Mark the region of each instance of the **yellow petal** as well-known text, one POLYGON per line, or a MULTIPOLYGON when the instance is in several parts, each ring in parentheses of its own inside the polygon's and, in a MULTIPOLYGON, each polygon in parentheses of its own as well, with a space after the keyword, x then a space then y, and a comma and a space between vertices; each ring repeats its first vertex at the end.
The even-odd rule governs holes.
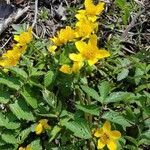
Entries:
POLYGON ((101 13, 102 13, 102 12, 104 9, 105 3, 103 2, 98 2, 100 3, 96 6, 97 14, 97 15, 101 13))
POLYGON ((54 36, 54 37, 49 39, 57 46, 59 46, 63 43, 60 38, 58 38, 54 36))
POLYGON ((91 15, 87 16, 90 21, 95 22, 96 21, 98 17, 96 16, 89 16, 91 15))
POLYGON ((101 140, 100 138, 98 141, 97 149, 101 149, 104 148, 105 145, 101 140))
POLYGON ((14 50, 8 50, 7 52, 3 54, 1 60, 0 61, 0 65, 4 67, 9 67, 16 66, 20 58, 21 54, 17 52, 14 50))
POLYGON ((81 53, 87 48, 87 44, 86 43, 82 41, 77 41, 79 42, 75 42, 75 45, 79 52, 81 53))
POLYGON ((93 35, 91 35, 89 40, 89 44, 91 44, 91 46, 97 46, 97 37, 94 33, 93 35))
POLYGON ((110 134, 111 138, 115 139, 116 140, 120 138, 121 137, 121 133, 119 131, 115 130, 113 131, 111 131, 110 134))
POLYGON ((54 54, 56 49, 57 49, 57 46, 50 46, 48 47, 49 53, 50 51, 53 55, 54 54))
POLYGON ((110 53, 106 50, 99 50, 97 54, 97 58, 103 58, 111 56, 110 55, 110 53))
POLYGON ((21 45, 20 43, 16 43, 18 44, 13 45, 13 50, 16 51, 17 54, 17 52, 21 54, 25 53, 26 49, 27 49, 27 45, 21 45))
POLYGON ((46 119, 42 119, 38 121, 40 122, 39 123, 43 124, 41 125, 43 126, 48 123, 48 120, 46 119))
POLYGON ((19 149, 17 150, 25 150, 27 149, 23 147, 19 147, 19 149))
POLYGON ((78 54, 73 53, 69 54, 69 57, 71 60, 79 62, 80 60, 80 62, 84 60, 83 59, 81 55, 82 54, 78 54))
POLYGON ((51 127, 48 125, 48 120, 46 119, 42 119, 38 121, 40 122, 38 123, 41 123, 44 129, 47 129, 51 127))
POLYGON ((84 10, 79 10, 77 14, 74 16, 80 21, 86 19, 87 19, 86 11, 84 10))
POLYGON ((90 8, 94 7, 93 1, 91 0, 85 0, 84 4, 86 9, 87 10, 92 9, 90 8))
POLYGON ((85 10, 84 12, 76 14, 75 17, 79 20, 86 19, 85 10))
POLYGON ((32 150, 31 146, 29 145, 28 144, 25 150, 32 150))
POLYGON ((19 41, 19 37, 21 36, 18 35, 14 35, 14 40, 18 42, 19 41))
POLYGON ((105 132, 110 132, 111 129, 111 125, 109 121, 106 121, 103 126, 104 133, 105 132))
POLYGON ((74 62, 72 67, 72 71, 75 73, 80 72, 78 71, 82 68, 83 64, 82 62, 74 62))
POLYGON ((95 64, 98 60, 97 58, 93 59, 89 59, 88 61, 88 64, 91 66, 95 64))
POLYGON ((69 65, 62 65, 60 69, 59 70, 64 73, 67 74, 71 74, 72 72, 72 71, 69 65))
POLYGON ((94 136, 98 138, 98 137, 102 137, 100 136, 104 133, 103 132, 102 128, 97 128, 99 129, 95 129, 95 131, 94 136))
POLYGON ((40 123, 36 126, 35 131, 37 135, 38 135, 42 133, 43 131, 43 127, 41 123, 40 123))
POLYGON ((116 150, 117 148, 117 143, 115 141, 111 140, 110 141, 107 145, 108 149, 111 150, 116 150))

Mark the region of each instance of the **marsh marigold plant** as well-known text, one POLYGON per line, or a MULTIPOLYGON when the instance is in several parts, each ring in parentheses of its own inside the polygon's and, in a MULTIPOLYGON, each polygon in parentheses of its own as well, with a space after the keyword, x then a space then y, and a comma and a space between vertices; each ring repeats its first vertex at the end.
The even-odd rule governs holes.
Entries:
POLYGON ((75 54, 77 53, 71 53, 69 56, 70 59, 76 62, 80 62, 87 61, 90 66, 94 65, 98 60, 106 57, 110 56, 110 53, 107 51, 103 49, 99 49, 97 46, 97 36, 95 35, 91 35, 90 39, 89 39, 88 43, 82 41, 78 41, 75 43, 76 47, 79 52, 80 53, 75 54))
POLYGON ((97 148, 99 149, 103 149, 107 144, 108 149, 111 150, 116 150, 117 148, 117 140, 121 137, 121 133, 119 131, 115 130, 111 130, 111 125, 109 121, 106 121, 103 126, 102 128, 95 129, 94 134, 95 137, 99 138, 98 141, 97 148))
POLYGON ((58 46, 62 46, 59 48, 61 51, 61 47, 65 44, 66 45, 71 42, 74 43, 75 46, 78 52, 79 53, 73 53, 69 52, 68 56, 72 62, 73 63, 68 64, 64 64, 58 69, 62 72, 66 74, 76 73, 80 71, 80 70, 84 65, 86 61, 90 66, 91 66, 96 64, 99 60, 100 59, 105 58, 110 56, 110 53, 106 50, 102 48, 98 49, 97 42, 98 38, 96 34, 98 30, 98 22, 96 21, 99 14, 101 14, 104 9, 104 3, 100 2, 96 5, 94 4, 92 0, 85 0, 84 4, 85 8, 86 9, 79 10, 75 16, 77 18, 77 22, 75 24, 74 28, 69 27, 71 26, 66 26, 66 28, 65 29, 61 29, 57 34, 57 35, 49 39, 52 41, 53 45, 49 46, 48 49, 51 54, 55 54, 55 52, 58 46))
POLYGON ((80 20, 81 20, 86 17, 88 18, 86 19, 88 19, 93 22, 94 22, 96 21, 99 14, 101 14, 104 9, 104 7, 105 3, 103 2, 99 2, 96 6, 93 2, 93 0, 85 0, 84 4, 85 8, 86 9, 79 10, 77 14, 76 13, 76 18, 80 20))
POLYGON ((21 57, 25 52, 29 43, 31 42, 33 37, 32 36, 32 29, 30 26, 29 29, 25 32, 23 32, 19 35, 14 35, 14 39, 17 43, 13 45, 13 48, 11 49, 6 51, 6 53, 2 53, 4 54, 0 57, 0 66, 5 67, 3 68, 7 68, 11 67, 16 66, 21 57))

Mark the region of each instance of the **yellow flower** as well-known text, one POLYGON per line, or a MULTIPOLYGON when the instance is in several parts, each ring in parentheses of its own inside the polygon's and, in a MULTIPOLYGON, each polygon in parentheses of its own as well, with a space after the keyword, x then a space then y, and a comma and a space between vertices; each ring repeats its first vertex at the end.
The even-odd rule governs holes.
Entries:
POLYGON ((19 149, 17 150, 32 150, 31 146, 29 145, 26 146, 28 147, 19 147, 19 149))
POLYGON ((97 36, 95 35, 91 35, 90 39, 89 40, 88 44, 82 41, 78 41, 75 43, 76 47, 79 52, 78 54, 73 53, 69 55, 69 58, 74 61, 79 62, 83 62, 85 59, 91 67, 93 65, 100 59, 103 58, 110 56, 110 53, 107 51, 103 49, 98 49, 97 44, 97 36))
POLYGON ((17 150, 25 150, 27 149, 23 147, 19 147, 19 149, 17 150))
POLYGON ((29 145, 27 145, 26 150, 32 150, 31 146, 29 145))
POLYGON ((59 70, 64 73, 67 74, 71 74, 72 72, 72 68, 71 70, 70 66, 65 64, 64 66, 63 64, 59 70))
POLYGON ((13 50, 9 50, 5 53, 4 53, 0 59, 0 66, 5 67, 9 67, 16 66, 21 56, 21 53, 17 50, 19 49, 11 49, 13 50))
POLYGON ((38 135, 42 133, 43 131, 43 127, 41 123, 40 123, 36 126, 35 131, 37 135, 38 135))
POLYGON ((98 23, 94 23, 86 19, 83 19, 79 21, 76 23, 76 37, 80 37, 87 38, 95 31, 97 31, 98 27, 98 23))
POLYGON ((32 29, 30 26, 28 30, 29 31, 23 32, 19 35, 14 35, 14 40, 16 41, 21 45, 25 45, 30 43, 32 39, 32 29))
POLYGON ((48 125, 48 120, 46 119, 41 119, 40 121, 39 119, 39 123, 44 127, 42 128, 47 129, 51 127, 48 125))
POLYGON ((82 68, 83 64, 84 63, 80 62, 74 61, 72 67, 70 67, 70 66, 65 64, 61 66, 61 68, 59 70, 64 73, 67 74, 75 73, 80 72, 78 71, 82 68))
POLYGON ((10 50, 7 50, 7 52, 3 54, 1 58, 0 59, 0 66, 5 67, 11 67, 16 66, 22 54, 26 51, 27 47, 27 45, 24 45, 16 44, 12 47, 14 48, 10 50))
POLYGON ((27 45, 21 45, 18 43, 17 45, 16 43, 13 47, 13 51, 14 50, 18 51, 18 53, 22 54, 26 51, 27 47, 27 45))
POLYGON ((50 38, 50 41, 51 39, 56 46, 61 46, 59 45, 65 44, 69 41, 72 41, 75 37, 75 31, 73 29, 72 30, 70 26, 66 26, 66 28, 65 29, 61 29, 58 33, 57 31, 57 38, 55 35, 54 38, 50 38))
POLYGON ((78 71, 82 68, 83 64, 82 62, 76 62, 78 61, 75 62, 74 60, 74 62, 71 69, 72 71, 73 72, 75 73, 80 72, 78 71))
POLYGON ((35 129, 35 131, 37 135, 41 134, 44 130, 45 129, 49 129, 50 127, 48 124, 48 120, 46 119, 43 119, 39 120, 39 122, 35 129))
POLYGON ((116 150, 117 148, 117 143, 116 143, 119 138, 121 137, 121 133, 119 131, 115 130, 111 131, 111 127, 110 122, 106 121, 103 126, 102 128, 99 128, 95 130, 94 136, 100 139, 98 139, 98 144, 97 148, 99 149, 103 149, 105 146, 106 144, 108 148, 110 150, 116 150))
POLYGON ((93 22, 96 21, 97 17, 97 15, 99 15, 104 9, 104 7, 105 3, 101 2, 100 2, 96 5, 95 6, 92 0, 85 0, 84 4, 85 6, 85 10, 79 10, 77 15, 76 16, 77 19, 80 20, 84 18, 85 16, 89 17, 87 18, 93 22))
POLYGON ((49 45, 48 50, 50 53, 55 54, 55 50, 57 49, 57 46, 53 45, 54 46, 50 46, 49 45))

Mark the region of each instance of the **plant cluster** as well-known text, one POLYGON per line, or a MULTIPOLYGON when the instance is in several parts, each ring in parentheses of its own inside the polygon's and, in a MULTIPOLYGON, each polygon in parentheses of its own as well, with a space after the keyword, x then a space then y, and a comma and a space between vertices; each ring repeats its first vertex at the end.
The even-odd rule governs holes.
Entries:
POLYGON ((59 56, 60 54, 59 50, 61 51, 64 44, 69 46, 70 50, 72 46, 73 45, 75 44, 75 48, 73 48, 68 52, 68 56, 71 60, 69 61, 61 66, 60 71, 70 74, 79 72, 80 69, 84 66, 86 62, 91 66, 95 64, 100 59, 110 56, 109 52, 103 49, 99 49, 97 46, 97 38, 96 34, 98 30, 98 25, 97 18, 100 13, 104 10, 104 4, 105 3, 101 2, 96 5, 93 4, 92 1, 86 0, 85 3, 85 9, 81 10, 79 10, 75 16, 77 19, 77 23, 76 21, 75 26, 73 29, 70 26, 66 26, 66 29, 61 29, 58 33, 57 31, 57 35, 52 38, 50 38, 54 45, 49 47, 49 51, 53 54, 55 54, 55 50, 59 49, 57 52, 59 56))
POLYGON ((21 26, 13 26, 17 32, 14 36, 15 43, 11 49, 3 53, 0 59, 0 150, 52 150, 56 149, 67 150, 73 149, 74 150, 87 149, 91 150, 100 149, 110 149, 108 150, 125 149, 134 150, 148 148, 150 137, 149 122, 150 124, 150 113, 149 109, 150 103, 150 96, 149 92, 150 86, 149 79, 150 65, 142 60, 136 55, 124 55, 121 50, 122 45, 119 37, 113 37, 106 42, 105 48, 99 48, 98 25, 99 14, 104 10, 105 4, 101 2, 94 4, 92 0, 85 0, 84 5, 85 9, 78 10, 76 14, 76 22, 72 25, 66 27, 57 32, 57 34, 49 40, 34 38, 32 28, 24 29, 25 25, 21 26))

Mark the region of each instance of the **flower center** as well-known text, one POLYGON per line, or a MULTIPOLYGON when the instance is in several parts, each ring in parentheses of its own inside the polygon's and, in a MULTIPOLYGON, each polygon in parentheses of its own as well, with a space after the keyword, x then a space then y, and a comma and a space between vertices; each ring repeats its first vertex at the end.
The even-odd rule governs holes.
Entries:
POLYGON ((109 142, 110 138, 108 134, 106 133, 104 133, 101 138, 101 140, 104 141, 102 142, 107 144, 109 142))
POLYGON ((82 55, 87 59, 90 59, 94 58, 95 54, 93 51, 89 50, 85 51, 86 52, 82 55))

